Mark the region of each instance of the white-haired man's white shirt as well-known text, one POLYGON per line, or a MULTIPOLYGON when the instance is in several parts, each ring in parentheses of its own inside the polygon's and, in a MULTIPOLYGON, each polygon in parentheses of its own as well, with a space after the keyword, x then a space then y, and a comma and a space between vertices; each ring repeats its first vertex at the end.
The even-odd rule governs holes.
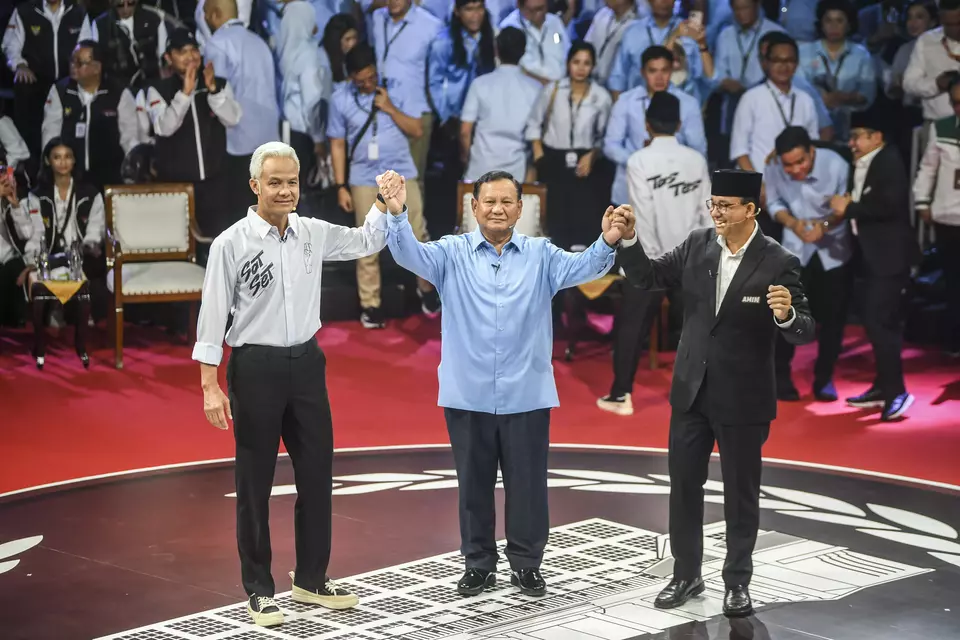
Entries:
POLYGON ((705 159, 699 152, 680 144, 674 136, 658 136, 646 147, 632 154, 627 162, 626 173, 630 203, 636 215, 636 232, 646 254, 651 260, 659 257, 682 243, 692 230, 711 225, 711 220, 705 204, 711 193, 710 173, 705 159))

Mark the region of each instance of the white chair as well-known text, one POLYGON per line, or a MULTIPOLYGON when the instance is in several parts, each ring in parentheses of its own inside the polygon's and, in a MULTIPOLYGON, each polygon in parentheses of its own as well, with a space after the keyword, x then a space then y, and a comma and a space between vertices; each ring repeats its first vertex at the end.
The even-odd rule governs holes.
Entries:
MULTIPOLYGON (((546 186, 538 183, 524 183, 522 187, 522 196, 523 208, 516 227, 518 232, 531 237, 546 236, 546 186)), ((458 183, 457 233, 471 233, 477 226, 471 204, 473 192, 473 182, 464 182, 458 183)))
POLYGON ((115 342, 115 366, 120 370, 123 366, 123 307, 125 303, 190 302, 190 341, 195 339, 198 305, 201 296, 205 269, 196 264, 196 242, 200 237, 196 227, 193 186, 189 183, 108 186, 105 193, 106 241, 107 285, 114 297, 113 331, 115 342))

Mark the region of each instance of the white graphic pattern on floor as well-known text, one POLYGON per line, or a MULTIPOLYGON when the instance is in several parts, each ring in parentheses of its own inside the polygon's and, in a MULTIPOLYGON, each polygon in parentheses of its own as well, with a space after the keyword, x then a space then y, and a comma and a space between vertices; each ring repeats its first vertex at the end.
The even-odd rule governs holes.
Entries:
MULTIPOLYGON (((506 567, 499 573, 497 587, 473 598, 460 597, 454 587, 464 568, 459 552, 441 555, 359 575, 340 581, 361 598, 361 605, 349 611, 332 611, 291 601, 288 591, 276 598, 287 619, 282 626, 264 630, 250 623, 245 602, 109 636, 110 640, 390 640, 492 640, 496 638, 519 640, 558 640, 590 634, 612 640, 621 640, 656 632, 691 621, 703 621, 721 613, 723 588, 720 572, 724 551, 724 523, 705 526, 703 575, 707 585, 705 594, 672 611, 655 610, 651 602, 673 573, 668 536, 601 519, 592 519, 552 529, 542 568, 549 594, 537 599, 523 596, 511 585, 506 567)), ((770 603, 835 600, 866 588, 932 571, 776 532, 759 533, 751 591, 757 608, 770 603)))

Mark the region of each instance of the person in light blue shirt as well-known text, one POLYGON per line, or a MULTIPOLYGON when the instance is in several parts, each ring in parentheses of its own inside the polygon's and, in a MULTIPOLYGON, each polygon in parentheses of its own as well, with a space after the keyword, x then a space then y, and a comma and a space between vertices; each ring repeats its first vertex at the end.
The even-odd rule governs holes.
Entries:
POLYGON ((247 29, 237 15, 237 4, 235 0, 204 0, 204 17, 213 34, 205 44, 204 57, 231 86, 236 100, 241 106, 243 115, 239 123, 227 129, 227 153, 224 163, 229 203, 226 209, 234 218, 226 222, 231 223, 239 219, 254 202, 253 194, 248 187, 250 162, 253 152, 261 145, 278 139, 280 114, 276 91, 275 64, 272 52, 264 41, 247 29))
POLYGON ((458 135, 460 116, 469 86, 476 77, 494 71, 496 64, 494 35, 489 15, 486 11, 482 0, 456 0, 456 6, 449 25, 431 45, 428 64, 429 91, 438 117, 444 126, 452 118, 458 135))
POLYGON ((611 201, 618 204, 630 202, 625 171, 628 159, 635 152, 644 147, 649 139, 645 117, 651 95, 665 90, 679 99, 681 124, 676 138, 680 143, 696 150, 706 156, 707 146, 700 104, 695 98, 670 85, 673 54, 665 47, 653 46, 643 53, 642 72, 645 86, 639 86, 623 93, 613 106, 603 140, 603 154, 617 165, 611 192, 611 201))
POLYGON ((641 72, 643 54, 650 46, 661 45, 671 48, 675 41, 683 48, 687 55, 689 78, 699 78, 704 74, 700 48, 696 41, 689 37, 672 38, 675 32, 685 28, 686 23, 679 17, 674 15, 674 0, 651 0, 650 4, 651 16, 633 22, 624 33, 608 79, 607 87, 616 96, 622 92, 642 84, 643 80, 641 72))
POLYGON ((524 73, 518 64, 524 54, 527 38, 519 28, 507 27, 500 32, 496 40, 500 66, 493 72, 477 78, 469 87, 461 115, 460 145, 462 161, 467 165, 463 176, 463 180, 475 180, 485 173, 501 168, 516 176, 525 176, 527 170, 528 150, 525 133, 528 118, 542 90, 541 84, 524 73))
POLYGON ((597 279, 609 272, 626 223, 622 210, 609 207, 603 217, 602 234, 582 253, 567 253, 543 238, 528 237, 513 230, 522 212, 521 184, 510 174, 498 170, 481 176, 474 184, 472 207, 479 228, 467 234, 446 237, 424 244, 417 239, 405 213, 403 179, 392 172, 380 178, 380 190, 392 215, 388 220, 388 246, 397 264, 436 284, 444 303, 438 404, 443 407, 459 482, 461 550, 467 568, 457 587, 461 594, 474 595, 495 584, 497 561, 494 490, 500 465, 506 496, 506 554, 511 570, 511 583, 527 595, 542 596, 547 588, 539 569, 549 531, 547 485, 550 409, 559 405, 552 364, 553 340, 552 299, 560 290, 597 279))
POLYGON ((518 0, 516 9, 500 22, 499 27, 502 30, 510 26, 519 29, 526 35, 526 50, 520 61, 520 66, 526 74, 544 84, 558 80, 564 76, 566 71, 566 59, 570 44, 566 27, 560 17, 548 12, 548 0, 518 0))
POLYGON ((846 0, 821 0, 817 8, 819 40, 801 44, 799 48, 799 71, 819 90, 830 112, 837 139, 846 140, 850 129, 850 113, 866 110, 873 104, 876 96, 876 65, 866 48, 849 40, 849 34, 855 33, 857 16, 852 4, 846 0))
MULTIPOLYGON (((837 152, 824 148, 816 148, 806 130, 801 127, 792 126, 785 128, 775 141, 776 156, 764 169, 768 214, 783 226, 782 246, 798 257, 802 266, 801 278, 815 318, 820 324, 818 354, 814 369, 813 395, 819 401, 829 402, 838 400, 832 379, 835 365, 841 352, 843 335, 852 285, 851 261, 853 254, 853 241, 848 222, 834 215, 830 206, 831 197, 847 193, 850 166, 837 152)), ((795 347, 779 337, 776 348, 777 398, 787 401, 800 399, 791 377, 791 363, 795 347)))
MULTIPOLYGON (((382 86, 378 76, 375 53, 369 45, 359 44, 346 55, 346 64, 353 86, 342 86, 333 94, 327 131, 330 147, 339 207, 346 212, 354 212, 359 227, 377 197, 376 176, 389 167, 401 168, 412 180, 408 186, 410 218, 420 239, 427 239, 420 187, 416 179, 417 171, 406 140, 423 135, 420 114, 412 111, 405 101, 404 94, 394 95, 382 86)), ((369 329, 381 329, 386 326, 381 307, 381 280, 378 256, 368 256, 357 261, 357 276, 361 310, 360 324, 369 329)), ((431 285, 423 280, 418 289, 423 299, 423 311, 432 315, 439 311, 439 302, 431 285)))
POLYGON ((721 119, 721 133, 728 136, 738 98, 748 89, 762 82, 765 78, 760 58, 758 45, 760 40, 767 32, 784 30, 778 24, 766 19, 762 15, 760 0, 730 0, 730 5, 735 22, 723 29, 717 40, 713 82, 720 93, 724 95, 721 119))
POLYGON ((423 135, 409 140, 410 151, 419 176, 421 191, 423 187, 422 177, 425 171, 433 124, 433 114, 426 82, 428 56, 431 43, 440 35, 444 24, 428 11, 409 0, 387 0, 387 5, 373 12, 372 32, 368 35, 375 47, 377 55, 377 66, 391 96, 397 97, 405 104, 405 109, 421 118, 423 135))

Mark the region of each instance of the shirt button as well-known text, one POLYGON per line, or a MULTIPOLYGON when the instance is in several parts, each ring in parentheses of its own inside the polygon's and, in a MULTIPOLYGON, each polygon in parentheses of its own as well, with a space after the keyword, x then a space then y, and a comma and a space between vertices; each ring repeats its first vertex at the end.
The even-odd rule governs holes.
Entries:
POLYGON ((497 355, 501 355, 501 353, 502 353, 500 349, 497 349, 496 352, 497 355))
POLYGON ((498 284, 498 287, 502 288, 504 286, 504 282, 503 284, 502 282, 498 284))
POLYGON ((501 302, 498 306, 500 307, 498 308, 503 308, 504 306, 503 302, 502 304, 501 302))
POLYGON ((703 361, 702 359, 702 364, 705 365, 707 364, 707 360, 705 358, 703 361))
POLYGON ((502 332, 504 330, 503 327, 499 327, 498 330, 502 332))

